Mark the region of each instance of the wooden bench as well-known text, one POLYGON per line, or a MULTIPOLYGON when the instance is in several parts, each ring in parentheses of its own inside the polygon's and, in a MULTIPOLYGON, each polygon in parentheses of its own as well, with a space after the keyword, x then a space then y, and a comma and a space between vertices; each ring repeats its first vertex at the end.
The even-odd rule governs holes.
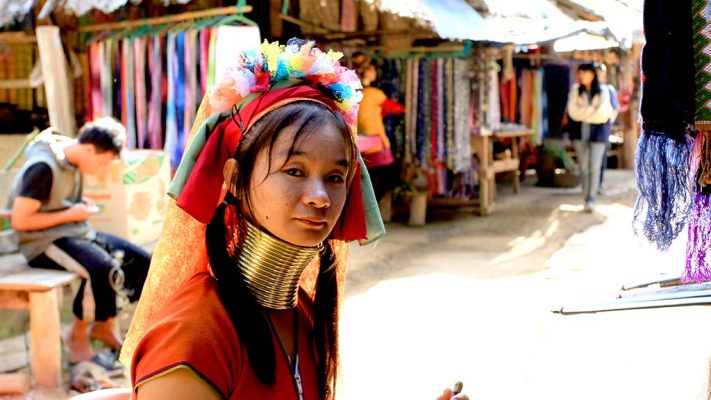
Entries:
POLYGON ((59 302, 61 288, 79 278, 76 274, 71 272, 45 269, 30 268, 21 254, 13 254, 0 256, 0 308, 21 309, 28 309, 30 316, 30 365, 35 384, 46 387, 58 387, 61 383, 61 350, 59 302))

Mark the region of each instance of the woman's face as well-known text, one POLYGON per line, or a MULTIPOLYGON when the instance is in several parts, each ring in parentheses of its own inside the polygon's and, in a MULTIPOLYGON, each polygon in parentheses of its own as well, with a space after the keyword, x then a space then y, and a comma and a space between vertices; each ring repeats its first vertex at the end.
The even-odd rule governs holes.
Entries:
POLYGON ((585 70, 582 70, 578 71, 578 76, 581 84, 585 86, 590 86, 594 80, 595 74, 593 71, 585 70))
POLYGON ((312 130, 310 134, 301 136, 294 144, 294 137, 298 128, 292 126, 285 128, 279 135, 272 149, 271 167, 267 148, 262 149, 257 156, 250 182, 249 198, 255 222, 274 235, 283 240, 296 245, 311 247, 317 245, 327 238, 341 214, 347 195, 346 181, 349 169, 348 161, 350 152, 342 135, 334 124, 329 122, 312 130), (293 142, 293 153, 288 154, 293 142))

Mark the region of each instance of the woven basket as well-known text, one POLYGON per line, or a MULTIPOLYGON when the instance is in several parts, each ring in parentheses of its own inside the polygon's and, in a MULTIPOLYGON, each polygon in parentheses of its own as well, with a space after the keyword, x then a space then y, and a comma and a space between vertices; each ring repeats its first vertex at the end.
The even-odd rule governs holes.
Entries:
MULTIPOLYGON (((299 0, 299 18, 306 22, 322 26, 333 31, 340 31, 340 4, 339 0, 299 0)), ((301 33, 308 34, 319 32, 318 29, 307 26, 301 26, 301 33)))

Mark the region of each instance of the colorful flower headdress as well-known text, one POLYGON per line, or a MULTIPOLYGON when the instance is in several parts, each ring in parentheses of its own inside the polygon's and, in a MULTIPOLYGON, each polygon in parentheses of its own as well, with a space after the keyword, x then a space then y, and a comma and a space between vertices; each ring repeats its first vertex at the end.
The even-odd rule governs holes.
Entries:
POLYGON ((357 122, 358 105, 362 98, 362 84, 354 71, 340 65, 338 60, 344 57, 342 53, 330 50, 326 53, 315 47, 313 41, 291 38, 285 46, 275 42, 269 43, 266 39, 260 46, 260 51, 252 49, 243 53, 236 66, 229 68, 222 80, 217 84, 210 97, 210 104, 214 112, 227 111, 254 93, 264 92, 276 86, 288 86, 290 81, 301 80, 322 90, 333 99, 339 110, 349 125, 353 125, 357 122))

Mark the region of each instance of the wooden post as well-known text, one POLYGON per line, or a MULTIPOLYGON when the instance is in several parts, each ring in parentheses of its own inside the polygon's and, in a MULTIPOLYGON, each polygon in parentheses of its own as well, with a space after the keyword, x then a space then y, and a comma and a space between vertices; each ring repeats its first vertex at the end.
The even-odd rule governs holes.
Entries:
POLYGON ((37 385, 47 387, 56 387, 60 386, 61 360, 60 325, 58 299, 58 289, 54 288, 47 291, 30 293, 30 350, 32 374, 37 385))
POLYGON ((427 192, 418 192, 411 197, 410 202, 410 209, 409 220, 408 224, 414 226, 420 226, 425 225, 426 218, 427 204, 427 192))
POLYGON ((72 137, 76 135, 76 124, 74 108, 73 86, 70 78, 68 62, 64 54, 58 26, 41 26, 36 29, 37 41, 49 114, 50 125, 65 135, 72 137))

